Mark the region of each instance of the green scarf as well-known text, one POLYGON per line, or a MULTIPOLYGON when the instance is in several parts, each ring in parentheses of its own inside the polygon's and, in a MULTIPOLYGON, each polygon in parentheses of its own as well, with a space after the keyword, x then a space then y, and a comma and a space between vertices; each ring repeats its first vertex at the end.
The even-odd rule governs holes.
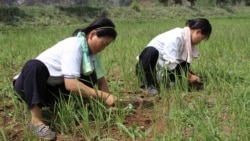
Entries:
POLYGON ((80 32, 77 34, 77 38, 81 45, 82 51, 82 67, 83 73, 84 75, 88 75, 92 73, 94 70, 94 68, 97 76, 97 80, 98 79, 104 76, 105 74, 105 70, 98 56, 96 54, 94 64, 93 68, 92 65, 90 58, 88 46, 87 41, 85 35, 85 33, 84 32, 80 32))
POLYGON ((92 73, 93 71, 92 64, 91 66, 89 51, 87 41, 85 37, 85 33, 84 32, 80 32, 77 34, 77 38, 81 45, 82 51, 82 67, 83 73, 84 75, 88 75, 92 73))

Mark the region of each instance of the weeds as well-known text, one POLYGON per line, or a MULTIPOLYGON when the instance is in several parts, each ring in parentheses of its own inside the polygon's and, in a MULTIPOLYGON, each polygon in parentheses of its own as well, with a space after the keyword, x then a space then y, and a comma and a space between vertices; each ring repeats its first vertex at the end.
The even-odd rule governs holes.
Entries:
MULTIPOLYGON (((92 99, 86 104, 84 98, 76 98, 72 94, 68 100, 60 99, 56 106, 51 109, 43 109, 50 114, 45 116, 46 122, 49 122, 53 129, 57 131, 59 135, 67 135, 73 138, 76 137, 86 140, 117 140, 121 139, 144 140, 249 140, 250 114, 250 91, 249 82, 250 78, 249 71, 249 45, 250 39, 248 33, 250 25, 249 19, 246 13, 242 15, 235 12, 234 15, 221 17, 215 16, 209 17, 213 27, 212 37, 209 40, 201 43, 198 47, 200 53, 200 57, 192 62, 192 70, 204 78, 204 89, 200 91, 188 91, 186 85, 183 86, 180 81, 175 88, 166 87, 166 81, 161 84, 160 101, 153 97, 151 108, 145 106, 141 112, 146 115, 149 115, 152 122, 148 128, 142 128, 141 125, 135 124, 125 125, 126 116, 132 115, 137 116, 134 110, 134 105, 131 107, 117 103, 118 111, 110 111, 104 106, 103 102, 97 99, 92 99)), ((21 69, 26 60, 36 57, 39 53, 48 48, 58 41, 66 37, 69 37, 74 30, 85 25, 86 23, 78 23, 77 20, 71 20, 76 23, 69 25, 63 23, 59 26, 38 26, 34 28, 26 26, 16 27, 4 26, 0 31, 0 66, 1 70, 0 91, 0 109, 1 119, 0 138, 5 141, 10 140, 30 140, 35 139, 27 130, 27 125, 30 121, 30 117, 29 112, 22 101, 18 101, 13 94, 12 83, 12 79, 21 69), (13 131, 18 137, 14 138, 13 131)), ((136 57, 152 38, 156 35, 172 28, 184 26, 186 17, 194 17, 197 15, 192 13, 187 16, 190 9, 185 8, 175 9, 181 11, 186 11, 178 18, 174 15, 175 19, 167 18, 157 18, 165 15, 164 11, 155 11, 155 9, 143 10, 136 13, 129 11, 127 16, 121 14, 125 14, 127 9, 121 9, 122 12, 114 12, 112 16, 121 18, 116 20, 116 27, 119 37, 108 47, 100 54, 107 71, 107 77, 112 94, 120 98, 140 95, 147 96, 138 91, 139 87, 138 81, 135 75, 135 71, 136 57), (144 18, 143 15, 149 15, 149 18, 144 18), (138 21, 132 18, 140 17, 138 21), (123 18, 131 16, 131 18, 123 18)), ((221 9, 215 8, 212 14, 217 13, 221 13, 221 9)), ((204 7, 200 12, 208 13, 204 7)), ((66 12, 72 9, 62 9, 66 12)), ((142 118, 140 122, 145 123, 142 118)), ((173 10, 172 6, 169 11, 173 10)))

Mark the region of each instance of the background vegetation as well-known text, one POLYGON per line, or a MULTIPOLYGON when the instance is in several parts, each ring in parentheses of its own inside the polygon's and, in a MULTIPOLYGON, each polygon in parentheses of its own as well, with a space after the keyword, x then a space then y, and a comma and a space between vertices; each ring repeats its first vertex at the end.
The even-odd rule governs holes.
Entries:
POLYGON ((85 26, 97 16, 108 16, 115 22, 118 33, 118 39, 100 54, 108 72, 107 77, 112 93, 119 97, 131 97, 144 95, 138 90, 138 83, 134 73, 135 69, 136 57, 152 37, 160 33, 175 27, 182 27, 187 19, 198 17, 207 17, 213 25, 212 37, 198 46, 201 54, 200 58, 193 62, 192 69, 204 78, 205 89, 201 91, 189 91, 181 86, 171 89, 163 87, 159 97, 152 97, 153 106, 143 108, 142 113, 149 116, 150 127, 143 127, 136 124, 127 125, 125 121, 127 116, 134 114, 134 109, 118 104, 118 111, 114 113, 105 109, 100 101, 91 100, 90 105, 91 109, 85 106, 83 100, 74 97, 69 101, 60 101, 56 106, 60 108, 45 109, 45 120, 59 135, 62 140, 179 140, 250 140, 249 132, 250 122, 250 89, 249 84, 250 77, 249 72, 250 50, 249 46, 250 40, 249 34, 250 26, 250 9, 241 5, 235 6, 228 5, 224 6, 207 6, 198 0, 195 7, 183 6, 171 6, 165 7, 156 3, 133 3, 128 7, 108 7, 84 6, 64 7, 60 6, 52 7, 13 7, 0 9, 0 66, 1 70, 0 77, 0 118, 0 140, 35 140, 34 136, 27 131, 30 117, 26 108, 13 94, 12 79, 21 69, 26 60, 36 57, 39 53, 60 40, 70 36, 74 29, 85 26), (204 6, 196 6, 199 4, 204 6))

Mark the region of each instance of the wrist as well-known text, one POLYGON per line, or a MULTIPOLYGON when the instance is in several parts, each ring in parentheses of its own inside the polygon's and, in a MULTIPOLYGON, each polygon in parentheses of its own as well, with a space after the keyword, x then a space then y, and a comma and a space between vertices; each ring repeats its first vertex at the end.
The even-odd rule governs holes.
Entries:
POLYGON ((108 95, 106 98, 105 103, 110 106, 114 104, 114 99, 112 95, 108 95))

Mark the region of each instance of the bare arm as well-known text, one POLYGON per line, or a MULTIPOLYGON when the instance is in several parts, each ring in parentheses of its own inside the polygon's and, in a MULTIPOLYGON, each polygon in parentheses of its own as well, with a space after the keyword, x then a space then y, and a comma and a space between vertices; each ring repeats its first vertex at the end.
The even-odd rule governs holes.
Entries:
POLYGON ((89 87, 78 80, 76 79, 72 79, 64 78, 65 86, 65 88, 69 91, 71 91, 82 95, 82 96, 87 98, 93 96, 91 97, 100 98, 103 100, 104 100, 107 105, 112 105, 115 101, 113 96, 107 92, 106 93, 103 88, 103 91, 94 89, 89 87))

